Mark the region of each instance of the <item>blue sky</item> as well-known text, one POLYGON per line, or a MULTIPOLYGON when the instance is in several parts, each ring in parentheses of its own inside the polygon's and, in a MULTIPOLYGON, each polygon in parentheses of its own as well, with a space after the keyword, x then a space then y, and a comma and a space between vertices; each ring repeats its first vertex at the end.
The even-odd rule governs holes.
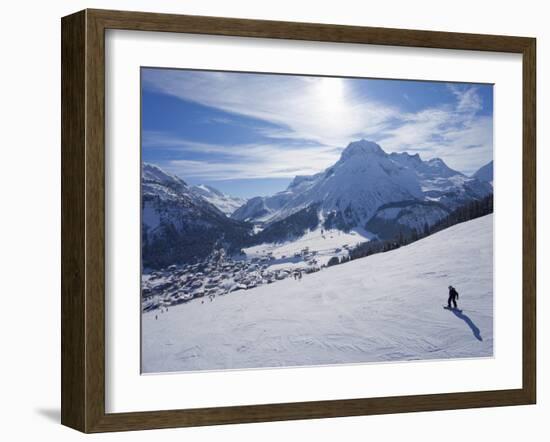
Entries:
POLYGON ((377 142, 387 152, 419 153, 423 159, 439 157, 453 168, 469 175, 491 160, 493 155, 493 89, 492 85, 369 79, 360 79, 147 68, 142 68, 142 157, 144 161, 153 163, 193 184, 207 184, 233 195, 247 197, 272 194, 285 188, 294 176, 317 173, 337 161, 342 150, 352 141, 363 138, 377 142))

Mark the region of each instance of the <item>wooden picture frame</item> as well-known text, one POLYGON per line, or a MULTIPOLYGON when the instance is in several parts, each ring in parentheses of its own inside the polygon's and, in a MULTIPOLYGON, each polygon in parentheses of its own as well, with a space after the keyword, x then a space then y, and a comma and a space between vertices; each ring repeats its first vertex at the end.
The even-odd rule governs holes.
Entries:
POLYGON ((62 341, 62 424, 84 432, 99 432, 317 418, 530 404, 536 401, 536 60, 536 41, 532 38, 302 23, 99 10, 85 10, 62 18, 62 341), (306 402, 110 414, 105 411, 105 102, 105 33, 107 29, 151 31, 298 40, 500 52, 521 54, 523 61, 523 191, 523 384, 518 389, 306 402))

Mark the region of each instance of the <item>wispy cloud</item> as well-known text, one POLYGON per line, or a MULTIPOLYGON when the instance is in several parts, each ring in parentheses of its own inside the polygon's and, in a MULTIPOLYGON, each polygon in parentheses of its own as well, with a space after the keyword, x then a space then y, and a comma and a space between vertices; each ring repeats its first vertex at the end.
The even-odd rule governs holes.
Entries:
POLYGON ((457 112, 471 113, 475 113, 483 108, 482 101, 480 97, 477 92, 477 88, 474 86, 460 86, 453 84, 449 84, 448 87, 458 100, 456 108, 457 112))
POLYGON ((176 150, 181 153, 194 154, 200 154, 207 157, 200 160, 178 159, 166 160, 160 165, 167 170, 179 174, 183 177, 215 181, 220 180, 270 178, 292 178, 297 175, 308 175, 316 173, 328 167, 338 159, 340 150, 330 146, 322 145, 298 145, 258 143, 244 144, 217 144, 197 142, 157 132, 145 132, 143 138, 143 146, 150 149, 157 148, 176 150))
POLYGON ((143 76, 144 86, 156 91, 232 113, 264 121, 279 127, 270 134, 268 129, 263 128, 264 134, 279 138, 307 139, 330 145, 342 145, 360 134, 373 134, 390 118, 398 115, 398 110, 381 102, 367 99, 353 87, 353 80, 334 78, 323 78, 296 76, 278 76, 247 74, 236 74, 217 72, 195 72, 171 70, 146 70, 143 76))
MULTIPOLYGON (((318 172, 337 160, 340 150, 354 139, 365 138, 379 142, 387 152, 400 151, 421 152, 424 158, 441 157, 452 167, 470 173, 492 158, 492 117, 478 115, 483 108, 483 101, 476 86, 451 84, 447 86, 452 98, 444 105, 428 107, 416 112, 407 112, 392 103, 373 99, 367 88, 359 87, 357 80, 334 78, 273 75, 239 74, 216 72, 165 70, 146 70, 143 75, 144 85, 148 89, 213 108, 238 116, 248 117, 268 124, 259 124, 250 128, 267 142, 239 145, 220 145, 198 142, 153 132, 144 134, 144 146, 151 148, 159 147, 212 155, 210 159, 198 161, 187 159, 174 160, 165 166, 186 176, 212 180, 230 179, 287 177, 318 172)), ((216 123, 231 124, 232 119, 229 115, 216 123)))
POLYGON ((460 88, 449 86, 456 98, 456 103, 428 109, 412 114, 404 114, 395 127, 380 135, 377 139, 386 150, 393 151, 404 151, 420 153, 428 158, 435 157, 443 158, 451 167, 468 174, 472 173, 482 165, 490 161, 493 153, 493 122, 491 116, 482 116, 477 114, 482 108, 482 101, 475 87, 460 88))

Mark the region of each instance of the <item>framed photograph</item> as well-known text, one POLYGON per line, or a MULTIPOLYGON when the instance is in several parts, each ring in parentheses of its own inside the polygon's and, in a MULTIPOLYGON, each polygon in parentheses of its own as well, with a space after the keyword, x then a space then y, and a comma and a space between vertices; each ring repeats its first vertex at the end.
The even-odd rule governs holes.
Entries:
POLYGON ((536 277, 535 38, 96 10, 87 10, 62 18, 62 423, 84 432, 98 432, 531 404, 536 401, 536 277))

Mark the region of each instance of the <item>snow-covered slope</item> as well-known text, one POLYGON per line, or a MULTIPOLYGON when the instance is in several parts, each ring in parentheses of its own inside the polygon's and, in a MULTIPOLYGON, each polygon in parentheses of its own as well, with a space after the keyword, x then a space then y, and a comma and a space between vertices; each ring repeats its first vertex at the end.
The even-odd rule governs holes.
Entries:
MULTIPOLYGON (((413 224, 418 224, 421 217, 421 224, 437 221, 445 211, 450 211, 474 199, 482 198, 492 193, 492 187, 487 183, 471 178, 451 169, 439 158, 423 161, 419 156, 406 153, 396 153, 388 154, 377 144, 363 139, 349 144, 343 151, 340 159, 332 166, 320 173, 310 176, 297 176, 286 190, 269 197, 261 197, 253 198, 233 213, 232 218, 256 222, 273 223, 284 219, 297 212, 313 205, 318 206, 319 216, 324 222, 325 227, 347 229, 354 227, 364 227, 380 208, 396 203, 405 203, 431 202, 440 204, 439 210, 434 210, 433 206, 422 204, 416 204, 413 224)), ((400 217, 400 223, 408 222, 406 218, 400 217)))
POLYGON ((164 201, 177 199, 179 195, 186 194, 191 199, 187 184, 177 176, 166 173, 162 169, 155 165, 147 163, 143 163, 142 168, 142 196, 146 198, 150 196, 158 197, 164 201))
POLYGON ((447 229, 399 249, 356 260, 304 276, 301 280, 289 279, 249 290, 236 292, 210 300, 206 297, 173 307, 161 314, 157 311, 142 314, 142 370, 147 373, 170 371, 289 366, 472 357, 487 357, 493 355, 493 321, 492 214, 447 229), (456 287, 460 295, 459 303, 462 313, 443 309, 450 284, 456 287))
POLYGON ((232 196, 224 193, 210 186, 204 185, 192 186, 191 191, 200 196, 215 206, 229 217, 233 212, 246 203, 246 199, 232 196))
POLYGON ((493 161, 492 161, 481 167, 478 171, 473 174, 473 177, 478 179, 479 180, 492 183, 493 181, 493 161))
MULTIPOLYGON (((269 254, 280 261, 288 260, 306 248, 313 253, 316 261, 318 265, 326 264, 332 256, 348 256, 348 250, 360 244, 371 240, 373 235, 362 229, 355 229, 348 232, 344 232, 336 229, 330 230, 319 228, 307 231, 304 235, 297 239, 283 242, 262 244, 257 245, 243 249, 248 259, 261 258, 269 254)), ((301 259, 296 262, 296 267, 302 267, 304 263, 301 259)))

